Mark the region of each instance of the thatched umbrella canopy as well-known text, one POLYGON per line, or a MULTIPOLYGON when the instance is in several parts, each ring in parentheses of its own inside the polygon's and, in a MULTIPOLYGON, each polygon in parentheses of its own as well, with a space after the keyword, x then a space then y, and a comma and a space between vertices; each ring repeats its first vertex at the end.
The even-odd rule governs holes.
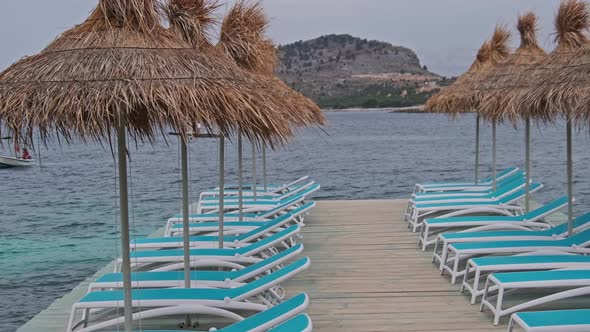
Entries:
POLYGON ((227 135, 238 129, 254 140, 283 141, 292 134, 289 127, 274 109, 273 97, 258 90, 257 86, 266 86, 265 82, 240 70, 230 61, 195 51, 192 45, 179 39, 176 35, 162 26, 156 3, 152 0, 102 0, 87 20, 64 33, 37 55, 24 58, 11 66, 0 75, 0 119, 21 139, 30 139, 34 128, 38 128, 44 139, 53 134, 69 139, 75 135, 85 139, 101 140, 108 138, 117 121, 117 114, 125 114, 130 133, 136 138, 152 140, 160 129, 169 126, 179 133, 185 133, 188 124, 198 122, 227 135))
POLYGON ((272 41, 264 36, 269 25, 269 20, 260 2, 254 2, 246 0, 239 0, 227 13, 222 23, 220 38, 217 46, 230 57, 242 68, 251 72, 267 78, 275 85, 275 92, 282 94, 285 105, 281 106, 281 110, 290 123, 296 126, 323 125, 326 120, 319 107, 313 101, 292 89, 274 75, 280 62, 278 57, 277 50, 272 41))
POLYGON ((517 27, 520 34, 521 43, 519 48, 503 62, 497 65, 479 78, 474 87, 475 94, 473 98, 478 106, 479 113, 485 119, 492 121, 509 121, 516 122, 520 116, 509 104, 501 103, 506 99, 502 98, 511 91, 508 87, 513 86, 519 77, 533 66, 546 59, 547 55, 545 51, 539 46, 536 34, 538 29, 537 24, 537 17, 534 13, 530 12, 519 17, 517 27))
POLYGON ((478 69, 473 71, 470 75, 466 76, 459 86, 449 95, 447 104, 451 109, 460 110, 474 110, 479 112, 479 100, 476 88, 483 82, 485 82, 490 72, 497 68, 497 66, 505 61, 510 54, 508 43, 511 34, 507 28, 502 26, 497 26, 489 43, 489 52, 485 61, 482 61, 478 69))
POLYGON ((447 113, 453 115, 470 112, 473 110, 466 110, 450 109, 449 105, 446 105, 445 102, 449 97, 453 95, 453 91, 460 88, 461 82, 467 81, 470 76, 477 71, 488 58, 490 54, 490 44, 488 40, 479 48, 476 58, 467 71, 462 75, 457 78, 455 82, 430 98, 425 105, 425 111, 433 113, 447 113))
POLYGON ((590 17, 586 2, 579 0, 566 0, 561 3, 555 22, 557 47, 545 60, 518 75, 506 85, 509 92, 500 102, 508 108, 513 113, 547 122, 553 121, 561 114, 575 110, 580 100, 574 89, 566 82, 575 82, 583 73, 577 65, 585 63, 582 57, 584 51, 580 49, 588 45, 587 31, 590 27, 590 17))

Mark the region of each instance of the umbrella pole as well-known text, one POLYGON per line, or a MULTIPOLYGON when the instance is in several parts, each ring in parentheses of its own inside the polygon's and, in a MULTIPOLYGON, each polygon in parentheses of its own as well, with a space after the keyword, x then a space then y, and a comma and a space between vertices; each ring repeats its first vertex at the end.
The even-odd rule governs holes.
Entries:
POLYGON ((573 134, 571 117, 568 116, 567 125, 567 162, 568 200, 568 235, 571 236, 573 232, 573 190, 574 192, 573 183, 573 145, 572 138, 573 134))
POLYGON ((239 221, 242 222, 243 220, 243 144, 242 133, 238 134, 238 171, 239 179, 238 184, 239 188, 238 196, 239 194, 239 221))
MULTIPOLYGON (((185 137, 180 137, 181 145, 181 162, 182 184, 182 198, 183 234, 184 258, 184 285, 186 289, 191 288, 191 276, 190 253, 189 215, 189 195, 188 162, 188 149, 187 142, 185 137)), ((186 317, 186 325, 191 326, 191 320, 189 314, 186 317)))
POLYGON ((268 190, 267 168, 266 151, 266 145, 262 145, 262 150, 263 166, 262 164, 263 170, 263 179, 264 191, 267 192, 268 190))
POLYGON ((224 248, 224 200, 225 190, 224 186, 225 160, 225 140, 224 136, 220 135, 219 142, 219 204, 219 236, 218 234, 219 242, 219 249, 224 248))
POLYGON ((479 169, 480 149, 480 116, 481 115, 477 114, 476 119, 476 138, 475 169, 475 185, 479 184, 479 169))
POLYGON ((132 332, 133 328, 133 321, 132 317, 133 311, 132 305, 131 278, 130 246, 129 231, 128 189, 127 170, 126 126, 126 115, 120 114, 118 124, 118 155, 119 177, 120 218, 122 253, 122 268, 124 292, 124 313, 125 319, 124 326, 126 332, 132 332))
POLYGON ((526 182, 525 186, 526 188, 526 195, 525 204, 526 212, 530 212, 530 191, 531 169, 531 143, 530 122, 530 118, 527 118, 525 125, 525 160, 526 182))
POLYGON ((254 201, 258 200, 257 199, 257 171, 256 152, 256 147, 254 142, 252 142, 252 160, 253 174, 252 172, 253 180, 253 193, 254 201))
POLYGON ((494 120, 492 127, 492 131, 493 141, 492 146, 493 144, 493 150, 492 155, 493 153, 493 159, 492 163, 493 163, 492 167, 493 177, 493 188, 494 192, 496 190, 497 182, 496 176, 497 174, 497 128, 496 123, 494 120))

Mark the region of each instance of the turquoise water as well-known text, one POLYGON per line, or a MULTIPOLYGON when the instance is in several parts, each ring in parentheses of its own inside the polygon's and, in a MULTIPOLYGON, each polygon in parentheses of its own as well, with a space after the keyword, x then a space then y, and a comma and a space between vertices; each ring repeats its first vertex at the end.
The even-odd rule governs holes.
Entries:
MULTIPOLYGON (((0 169, 1 200, 0 220, 0 331, 13 331, 38 312, 117 256, 117 218, 115 168, 110 150, 94 144, 55 145, 42 152, 42 166, 29 169, 0 169)), ((417 180, 453 180, 473 177, 473 138, 474 116, 468 115, 451 122, 446 116, 421 114, 359 113, 328 113, 329 125, 325 130, 311 129, 302 131, 292 144, 284 149, 269 153, 269 178, 274 182, 285 182, 308 173, 323 185, 317 199, 337 199, 406 198, 417 180)), ((180 210, 180 181, 178 144, 171 138, 167 145, 163 140, 154 146, 140 145, 131 149, 131 171, 133 224, 132 237, 142 237, 163 226, 165 219, 180 210)), ((546 187, 536 198, 543 201, 565 194, 565 127, 560 124, 555 127, 541 128, 534 133, 534 175, 541 178, 546 187)), ((213 140, 199 140, 191 143, 191 194, 196 198, 199 191, 215 185, 217 180, 217 146, 213 140)), ((577 211, 590 211, 590 180, 588 139, 586 133, 576 136, 575 150, 577 211)), ((499 165, 523 165, 523 133, 511 127, 499 127, 499 165)), ((228 181, 236 182, 236 147, 228 146, 228 181)), ((490 160, 490 127, 483 126, 482 164, 490 160)))

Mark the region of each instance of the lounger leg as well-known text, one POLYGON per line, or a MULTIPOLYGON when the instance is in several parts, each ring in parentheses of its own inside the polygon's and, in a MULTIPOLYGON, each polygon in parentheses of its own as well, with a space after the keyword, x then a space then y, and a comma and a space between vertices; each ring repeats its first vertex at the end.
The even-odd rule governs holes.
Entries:
POLYGON ((454 258, 455 260, 453 266, 452 276, 451 280, 451 284, 455 284, 456 282, 456 277, 457 279, 459 265, 460 257, 459 253, 456 253, 454 258))
POLYGON ((511 318, 508 326, 508 332, 513 332, 515 327, 515 323, 513 319, 512 320, 512 316, 511 318))
POLYGON ((434 246, 434 252, 432 262, 434 265, 436 262, 436 258, 438 247, 438 237, 435 241, 434 246))
POLYGON ((487 279, 485 284, 484 287, 484 291, 482 301, 480 305, 480 312, 484 312, 485 308, 485 302, 488 301, 489 293, 490 290, 489 279, 487 279))
POLYGON ((497 297, 496 310, 494 317, 494 324, 495 326, 499 325, 501 315, 502 311, 502 304, 504 293, 504 287, 500 286, 497 297))
POLYGON ((427 247, 428 243, 429 226, 427 223, 423 223, 422 226, 422 235, 422 251, 425 252, 427 247))
POLYGON ((479 290, 479 287, 481 272, 478 268, 475 273, 473 286, 472 288, 473 290, 471 302, 472 305, 476 304, 477 299, 479 290))
POLYGON ((445 262, 447 261, 448 253, 448 245, 447 241, 443 241, 443 246, 441 254, 441 260, 440 258, 441 263, 439 267, 440 270, 443 271, 443 266, 442 262, 444 261, 445 262))

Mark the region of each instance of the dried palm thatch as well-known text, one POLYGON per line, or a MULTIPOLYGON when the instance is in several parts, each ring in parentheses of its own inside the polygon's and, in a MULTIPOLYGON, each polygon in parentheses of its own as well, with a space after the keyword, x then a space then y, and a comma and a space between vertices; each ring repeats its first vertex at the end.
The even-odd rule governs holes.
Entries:
POLYGON ((223 20, 218 48, 233 59, 240 67, 253 73, 267 77, 275 86, 274 91, 279 94, 284 103, 280 108, 290 124, 298 126, 321 125, 325 124, 325 118, 317 105, 312 101, 289 87, 274 75, 279 62, 277 51, 272 42, 265 35, 269 21, 260 2, 255 2, 244 0, 239 0, 229 11, 223 20))
POLYGON ((509 91, 499 102, 516 114, 546 122, 554 121, 561 113, 568 113, 579 104, 580 96, 573 86, 568 86, 567 82, 575 82, 576 77, 580 78, 584 71, 577 65, 588 60, 583 58, 582 47, 587 49, 588 41, 586 33, 590 25, 590 18, 586 2, 578 0, 566 0, 561 3, 555 22, 557 47, 546 59, 522 72, 505 85, 505 90, 509 91))
POLYGON ((161 19, 155 0, 101 0, 86 21, 65 32, 38 54, 18 61, 0 74, 0 118, 16 137, 30 140, 36 127, 46 142, 52 135, 70 140, 72 136, 100 141, 110 138, 120 113, 127 117, 129 133, 136 139, 152 141, 157 134, 169 126, 183 135, 191 123, 199 122, 209 129, 215 129, 228 136, 238 129, 252 140, 283 141, 293 133, 278 112, 265 112, 271 102, 250 82, 265 85, 255 78, 237 70, 232 62, 200 52, 161 25, 161 19))
POLYGON ((434 100, 427 102, 427 110, 434 110, 435 112, 451 114, 453 116, 462 113, 475 111, 477 106, 473 97, 474 85, 480 77, 489 71, 496 65, 505 60, 509 54, 508 41, 510 33, 507 29, 501 26, 497 26, 491 39, 485 43, 478 52, 477 58, 468 71, 462 76, 450 87, 442 91, 434 100))
POLYGON ((539 47, 536 35, 537 29, 537 17, 534 13, 530 12, 519 17, 517 27, 520 34, 521 42, 520 47, 504 62, 497 65, 484 76, 479 79, 475 86, 475 93, 473 98, 477 101, 479 112, 484 118, 493 121, 510 121, 514 123, 520 118, 520 114, 507 102, 506 95, 510 93, 511 89, 506 87, 512 87, 520 78, 519 76, 531 69, 531 66, 536 65, 546 59, 547 55, 545 51, 539 47))
MULTIPOLYGON (((427 101, 425 105, 425 111, 433 113, 448 113, 449 107, 450 106, 442 104, 448 99, 448 96, 452 95, 454 90, 459 88, 462 83, 467 80, 475 72, 481 67, 482 63, 486 61, 489 54, 489 49, 490 45, 488 40, 479 48, 476 58, 467 71, 462 75, 457 78, 454 84, 442 90, 427 101)), ((454 110, 450 115, 456 115, 460 113, 464 113, 471 112, 471 110, 454 110)))
POLYGON ((214 11, 221 6, 216 0, 170 0, 167 5, 163 7, 170 24, 170 28, 177 34, 183 36, 184 39, 192 44, 196 48, 200 50, 204 48, 210 48, 214 46, 210 41, 213 32, 213 28, 217 21, 213 15, 214 11))

